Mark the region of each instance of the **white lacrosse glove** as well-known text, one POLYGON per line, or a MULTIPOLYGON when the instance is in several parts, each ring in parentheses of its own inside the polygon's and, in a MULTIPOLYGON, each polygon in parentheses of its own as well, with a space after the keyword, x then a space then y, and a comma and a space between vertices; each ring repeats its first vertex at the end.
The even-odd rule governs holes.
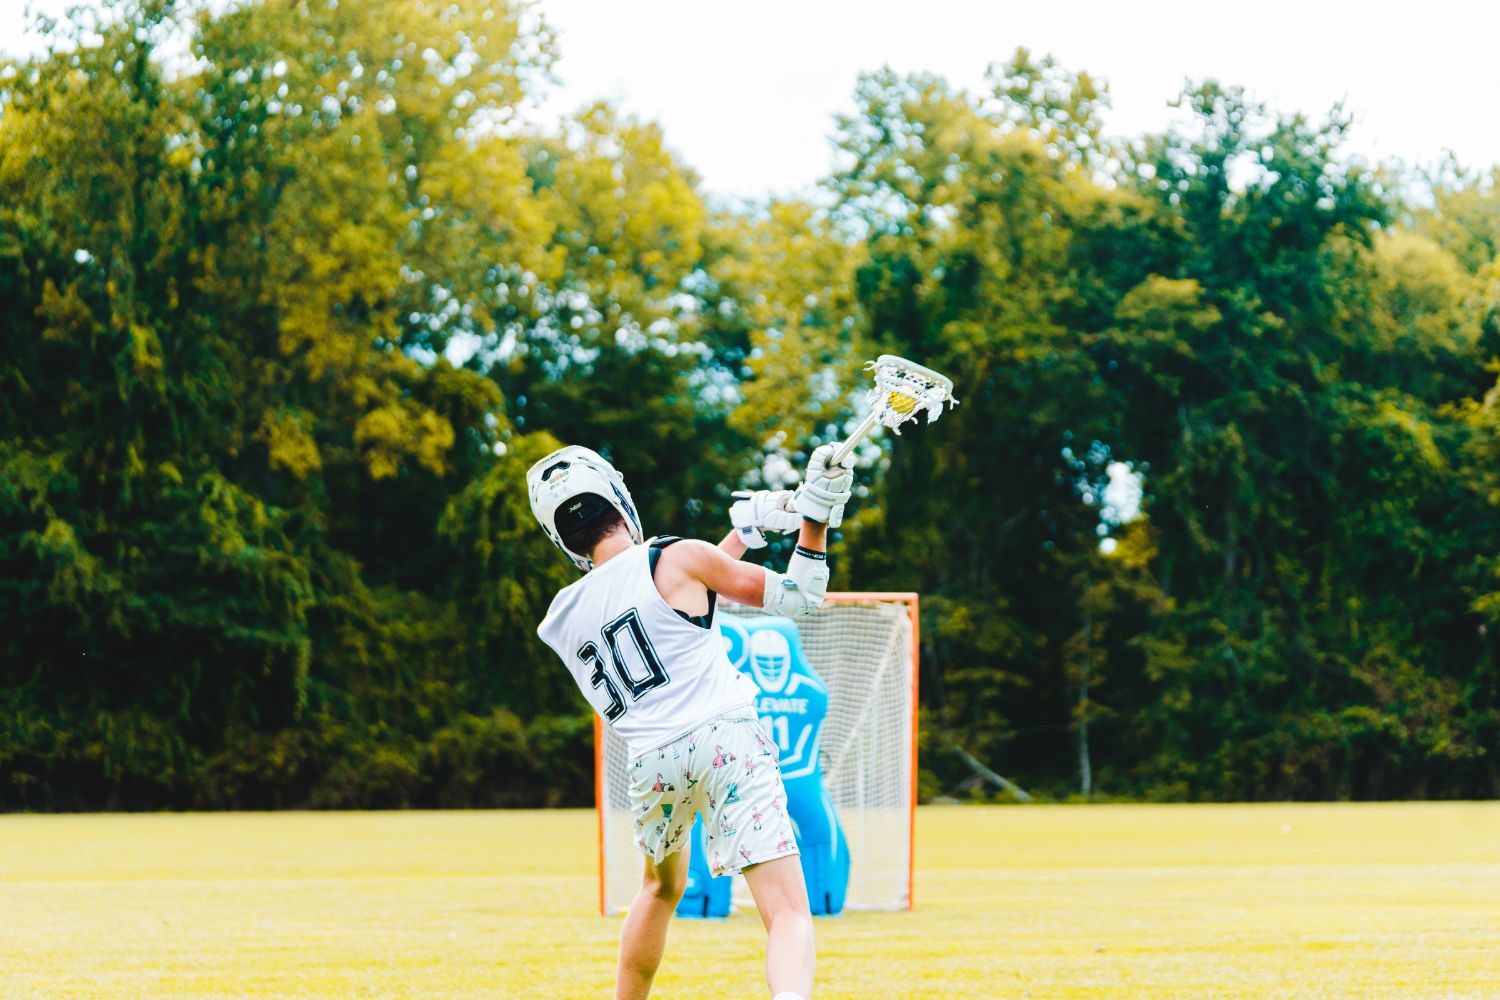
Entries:
POLYGON ((792 532, 800 529, 801 515, 791 510, 792 491, 736 491, 732 494, 737 500, 730 507, 729 511, 732 524, 743 544, 752 550, 764 547, 767 543, 762 531, 792 532))
POLYGON ((853 476, 849 468, 842 465, 830 469, 827 464, 834 451, 834 445, 824 445, 814 450, 809 460, 805 479, 795 492, 793 499, 793 510, 812 520, 825 523, 831 528, 837 528, 841 524, 845 505, 852 495, 853 476))

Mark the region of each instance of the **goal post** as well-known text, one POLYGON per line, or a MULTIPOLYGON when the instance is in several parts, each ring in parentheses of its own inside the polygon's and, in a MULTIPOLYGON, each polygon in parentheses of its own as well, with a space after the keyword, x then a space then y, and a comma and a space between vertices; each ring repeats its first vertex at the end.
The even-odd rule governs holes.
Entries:
MULTIPOLYGON (((917 793, 917 748, 919 627, 917 594, 904 592, 833 592, 818 611, 795 621, 806 659, 828 687, 829 708, 819 743, 826 785, 849 843, 850 873, 846 909, 910 909, 913 899, 914 816, 917 793)), ((627 777, 628 752, 624 743, 595 715, 595 797, 599 868, 599 909, 603 915, 623 912, 639 888, 643 857, 635 847, 627 777)), ((764 611, 720 601, 720 613, 743 619, 764 616, 764 611)))

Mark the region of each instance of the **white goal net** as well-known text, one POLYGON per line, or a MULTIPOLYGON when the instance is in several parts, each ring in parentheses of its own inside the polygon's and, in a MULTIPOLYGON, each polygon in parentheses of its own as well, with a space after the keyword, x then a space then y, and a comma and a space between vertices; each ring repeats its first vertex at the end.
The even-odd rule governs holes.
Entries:
MULTIPOLYGON (((848 842, 851 866, 845 906, 850 909, 902 909, 911 907, 912 838, 915 798, 917 663, 917 598, 915 594, 833 593, 818 612, 797 621, 805 656, 829 688, 829 709, 821 734, 821 759, 826 782, 848 842)), ((635 848, 626 774, 629 757, 624 743, 596 717, 596 795, 600 864, 600 909, 603 914, 623 913, 639 888, 643 856, 635 848)), ((747 618, 763 615, 759 610, 721 602, 721 612, 747 618)))

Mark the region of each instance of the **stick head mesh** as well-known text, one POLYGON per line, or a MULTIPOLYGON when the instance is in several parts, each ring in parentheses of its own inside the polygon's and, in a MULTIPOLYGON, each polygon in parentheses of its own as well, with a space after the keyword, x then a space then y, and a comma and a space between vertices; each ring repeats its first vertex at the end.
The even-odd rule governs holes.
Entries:
POLYGON ((866 368, 873 371, 875 384, 868 397, 872 407, 879 412, 881 424, 900 434, 899 426, 920 412, 925 412, 929 423, 940 417, 946 406, 954 406, 958 402, 952 395, 952 382, 946 376, 909 360, 891 355, 883 355, 874 361, 867 363, 866 368))

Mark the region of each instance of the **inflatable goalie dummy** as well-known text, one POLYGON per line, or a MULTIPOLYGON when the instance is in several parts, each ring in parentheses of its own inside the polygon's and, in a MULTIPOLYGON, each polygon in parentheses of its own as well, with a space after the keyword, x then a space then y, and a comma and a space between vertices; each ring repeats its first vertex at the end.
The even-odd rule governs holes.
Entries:
MULTIPOLYGON (((820 732, 828 711, 828 688, 806 660, 794 621, 783 617, 737 619, 724 615, 718 621, 731 663, 754 680, 760 691, 756 706, 762 725, 777 744, 787 802, 800 854, 813 915, 838 915, 844 906, 850 870, 847 842, 824 781, 819 754, 820 732)), ((731 905, 731 878, 710 878, 700 819, 694 824, 688 888, 676 912, 682 916, 727 916, 731 905)))

